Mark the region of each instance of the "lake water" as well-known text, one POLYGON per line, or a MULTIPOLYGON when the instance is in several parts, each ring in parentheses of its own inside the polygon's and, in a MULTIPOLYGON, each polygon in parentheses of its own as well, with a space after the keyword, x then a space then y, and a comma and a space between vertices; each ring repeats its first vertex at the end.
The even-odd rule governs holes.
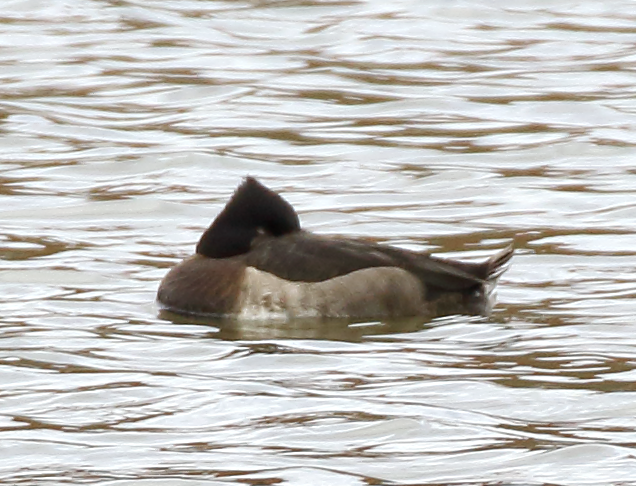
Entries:
POLYGON ((98 484, 107 486, 288 485, 636 485, 636 12, 633 1, 425 1, 3 0, 0 16, 0 449, 0 485, 98 484), (247 173, 257 177, 296 205, 304 227, 319 233, 372 237, 382 242, 464 258, 482 258, 514 240, 517 256, 499 284, 498 304, 488 320, 457 316, 426 322, 418 319, 359 323, 201 322, 163 317, 153 301, 158 284, 170 266, 192 252, 197 239, 247 173))

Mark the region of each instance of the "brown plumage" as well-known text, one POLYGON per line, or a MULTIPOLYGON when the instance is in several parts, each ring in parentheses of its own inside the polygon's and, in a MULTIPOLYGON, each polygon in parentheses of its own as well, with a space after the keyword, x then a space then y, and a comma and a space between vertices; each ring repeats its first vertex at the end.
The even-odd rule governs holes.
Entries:
POLYGON ((452 261, 421 252, 416 252, 377 244, 360 239, 319 236, 301 229, 296 211, 284 199, 249 176, 239 188, 199 241, 196 254, 175 266, 162 281, 157 298, 164 308, 178 313, 259 318, 278 317, 341 317, 366 318, 422 315, 432 317, 454 314, 488 314, 491 304, 491 291, 497 279, 505 270, 513 252, 510 246, 482 263, 452 261))

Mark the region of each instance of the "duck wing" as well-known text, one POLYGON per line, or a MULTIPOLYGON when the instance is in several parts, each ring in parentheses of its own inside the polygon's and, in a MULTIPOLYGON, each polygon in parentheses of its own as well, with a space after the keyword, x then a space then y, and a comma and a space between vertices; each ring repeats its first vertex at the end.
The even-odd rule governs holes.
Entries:
POLYGON ((363 240, 325 237, 302 231, 278 237, 262 235, 254 240, 251 250, 244 256, 246 264, 284 279, 294 281, 317 282, 344 275, 360 269, 378 267, 396 267, 409 271, 419 278, 425 285, 445 290, 464 290, 489 281, 490 267, 495 265, 490 260, 484 263, 456 262, 446 260, 424 253, 386 246, 363 240))
POLYGON ((330 238, 319 236, 305 231, 301 231, 279 237, 259 236, 253 241, 251 250, 245 256, 246 264, 284 279, 294 281, 317 282, 347 274, 360 269, 376 267, 392 267, 399 266, 393 257, 382 252, 380 246, 362 240, 330 238))

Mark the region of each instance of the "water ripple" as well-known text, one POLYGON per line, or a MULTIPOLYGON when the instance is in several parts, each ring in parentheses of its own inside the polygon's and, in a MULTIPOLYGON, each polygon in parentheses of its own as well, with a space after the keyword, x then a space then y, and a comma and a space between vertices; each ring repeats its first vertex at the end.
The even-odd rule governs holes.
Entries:
POLYGON ((0 14, 0 223, 0 380, 0 484, 171 484, 443 484, 572 485, 631 484, 635 476, 633 400, 635 368, 634 201, 634 16, 631 2, 466 2, 434 3, 366 1, 114 2, 9 0, 0 14), (440 320, 255 322, 201 321, 160 313, 153 302, 158 283, 169 267, 192 251, 195 242, 245 174, 256 175, 298 208, 304 226, 320 233, 369 236, 378 241, 465 258, 482 258, 514 239, 514 265, 501 279, 496 310, 489 320, 454 316, 440 320))

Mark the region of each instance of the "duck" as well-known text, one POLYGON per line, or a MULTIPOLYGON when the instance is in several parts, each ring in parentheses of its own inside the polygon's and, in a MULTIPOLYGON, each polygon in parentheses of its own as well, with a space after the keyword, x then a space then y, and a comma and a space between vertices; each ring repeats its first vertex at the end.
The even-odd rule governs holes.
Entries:
POLYGON ((363 239, 317 234, 303 229, 296 211, 288 201, 250 175, 244 179, 221 211, 199 239, 194 255, 186 258, 170 269, 161 282, 157 294, 160 309, 183 315, 256 319, 332 318, 373 319, 423 316, 429 319, 458 314, 487 316, 492 308, 494 287, 499 277, 508 267, 513 254, 512 245, 504 248, 483 262, 459 261, 363 239))

